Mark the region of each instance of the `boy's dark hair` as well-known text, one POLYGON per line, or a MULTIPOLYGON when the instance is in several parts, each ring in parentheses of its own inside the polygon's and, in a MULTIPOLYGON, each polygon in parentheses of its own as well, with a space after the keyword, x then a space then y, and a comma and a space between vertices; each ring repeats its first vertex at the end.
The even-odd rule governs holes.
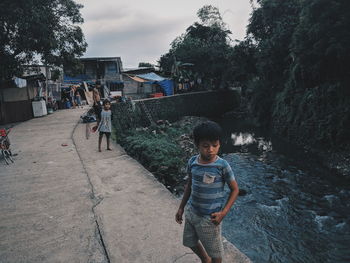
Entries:
POLYGON ((107 99, 106 98, 103 102, 103 106, 107 104, 107 103, 111 104, 111 102, 107 99))
POLYGON ((220 126, 215 122, 211 121, 206 121, 196 126, 193 131, 193 136, 195 144, 197 145, 203 140, 207 140, 212 141, 221 140, 222 130, 220 126))

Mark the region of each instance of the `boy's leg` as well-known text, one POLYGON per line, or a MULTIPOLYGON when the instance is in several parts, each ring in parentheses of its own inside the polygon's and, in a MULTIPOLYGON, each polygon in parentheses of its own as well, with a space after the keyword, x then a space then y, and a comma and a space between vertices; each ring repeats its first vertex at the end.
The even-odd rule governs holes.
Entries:
POLYGON ((222 232, 221 228, 221 224, 219 225, 215 225, 209 220, 211 219, 205 219, 201 220, 200 224, 196 225, 196 231, 198 234, 199 239, 202 243, 203 247, 209 256, 212 260, 212 263, 221 263, 224 252, 221 232, 222 232))
POLYGON ((101 131, 99 134, 98 147, 98 151, 101 152, 101 146, 103 134, 101 131))
POLYGON ((215 263, 222 263, 222 258, 212 258, 212 261, 210 262, 215 263))
POLYGON ((206 252, 203 246, 199 241, 195 247, 191 247, 191 250, 201 259, 202 263, 212 263, 215 261, 211 261, 211 259, 206 252))
POLYGON ((188 209, 185 212, 185 222, 183 236, 183 245, 190 248, 201 260, 202 263, 211 263, 211 259, 208 255, 198 238, 195 227, 196 221, 192 210, 188 209))

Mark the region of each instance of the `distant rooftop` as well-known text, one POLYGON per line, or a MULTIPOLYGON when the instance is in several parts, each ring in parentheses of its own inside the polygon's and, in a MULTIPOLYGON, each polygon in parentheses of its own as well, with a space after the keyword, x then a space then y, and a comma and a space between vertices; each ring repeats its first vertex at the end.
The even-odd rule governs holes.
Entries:
POLYGON ((121 60, 121 57, 83 57, 85 58, 80 58, 80 60, 86 60, 84 61, 93 60, 104 61, 108 61, 121 60))
POLYGON ((136 67, 132 68, 124 68, 123 72, 135 71, 144 70, 150 70, 155 68, 153 67, 136 67))
POLYGON ((138 68, 124 68, 123 73, 134 73, 139 72, 137 73, 145 72, 154 71, 154 67, 140 67, 138 68))

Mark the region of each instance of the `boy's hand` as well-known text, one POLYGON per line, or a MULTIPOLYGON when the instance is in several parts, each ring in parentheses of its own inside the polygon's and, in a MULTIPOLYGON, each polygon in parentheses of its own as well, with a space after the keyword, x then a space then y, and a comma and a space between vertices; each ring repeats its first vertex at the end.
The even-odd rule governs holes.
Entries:
POLYGON ((220 212, 216 212, 211 214, 211 222, 215 224, 215 225, 219 225, 225 216, 225 215, 222 211, 220 212))
POLYGON ((183 218, 182 220, 183 212, 184 212, 183 209, 179 208, 175 216, 175 219, 178 224, 182 224, 183 218))

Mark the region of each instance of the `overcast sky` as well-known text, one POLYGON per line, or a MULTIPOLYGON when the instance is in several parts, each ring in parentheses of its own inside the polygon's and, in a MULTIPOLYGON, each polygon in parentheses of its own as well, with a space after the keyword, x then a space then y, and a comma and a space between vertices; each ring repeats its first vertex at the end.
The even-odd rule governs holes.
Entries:
POLYGON ((87 51, 83 57, 96 57, 100 56, 109 57, 121 57, 123 63, 123 67, 137 67, 139 62, 147 62, 155 64, 158 59, 169 50, 171 42, 178 36, 185 32, 186 28, 198 20, 196 13, 203 6, 209 4, 218 7, 223 17, 224 22, 228 24, 229 28, 232 32, 231 39, 244 39, 246 27, 251 11, 250 0, 218 0, 214 1, 190 0, 118 0, 77 0, 75 1, 85 6, 80 10, 85 21, 82 27, 88 46, 87 51))

